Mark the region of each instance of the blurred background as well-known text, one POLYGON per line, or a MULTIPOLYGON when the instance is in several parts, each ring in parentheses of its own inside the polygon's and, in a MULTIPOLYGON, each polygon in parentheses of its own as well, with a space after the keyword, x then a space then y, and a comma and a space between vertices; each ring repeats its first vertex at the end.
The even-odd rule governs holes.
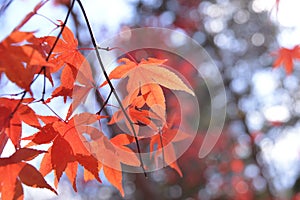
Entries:
MULTIPOLYGON (((275 0, 124 0, 98 1, 82 0, 99 43, 123 30, 141 27, 163 27, 185 33, 203 46, 216 64, 223 78, 227 97, 227 106, 226 121, 221 137, 212 151, 204 159, 199 159, 198 153, 209 123, 211 102, 205 84, 185 62, 177 62, 171 66, 185 76, 197 94, 201 113, 201 120, 197 136, 188 150, 177 160, 183 173, 183 179, 171 167, 150 173, 150 177, 146 180, 143 174, 124 174, 125 199, 172 199, 189 200, 232 199, 241 200, 262 199, 300 199, 300 125, 299 121, 300 109, 299 67, 296 62, 295 71, 290 75, 286 75, 284 69, 271 69, 275 58, 272 54, 282 46, 289 48, 300 43, 299 3, 291 0, 280 0, 279 6, 275 0)), ((105 181, 101 185, 92 181, 85 183, 79 173, 78 193, 73 192, 71 185, 65 176, 59 186, 59 196, 36 189, 26 189, 25 198, 33 199, 123 199, 116 190, 105 181)), ((55 21, 64 19, 70 5, 70 0, 52 0, 38 11, 39 15, 34 16, 23 28, 24 31, 34 31, 41 36, 48 35, 55 27, 48 19, 55 21)), ((32 10, 39 0, 0 0, 0 40, 6 37, 28 12, 32 10)), ((78 39, 80 47, 91 47, 86 26, 78 6, 76 4, 68 23, 78 39)))

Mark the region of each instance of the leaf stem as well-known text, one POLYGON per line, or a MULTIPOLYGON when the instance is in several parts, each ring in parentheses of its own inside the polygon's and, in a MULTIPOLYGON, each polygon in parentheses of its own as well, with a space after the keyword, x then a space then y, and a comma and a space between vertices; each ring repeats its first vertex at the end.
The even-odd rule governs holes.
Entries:
POLYGON ((122 48, 120 47, 113 47, 108 50, 119 50, 123 52, 125 54, 134 62, 136 62, 134 63, 138 65, 138 63, 136 59, 129 53, 122 48))
MULTIPOLYGON (((95 48, 93 47, 86 47, 82 48, 77 48, 77 50, 95 50, 95 48)), ((113 50, 111 48, 107 47, 104 48, 102 47, 97 46, 97 49, 102 50, 108 51, 113 50)))
POLYGON ((114 95, 121 109, 124 114, 126 119, 129 123, 131 128, 134 135, 135 141, 137 145, 138 155, 139 153, 139 159, 141 163, 141 167, 146 178, 147 176, 147 175, 143 162, 141 154, 140 146, 138 141, 137 134, 133 126, 133 122, 131 120, 124 107, 120 98, 115 90, 114 86, 112 84, 106 71, 99 52, 98 49, 97 43, 90 24, 86 13, 82 3, 81 0, 76 0, 79 5, 82 12, 84 16, 88 29, 89 33, 90 33, 90 37, 96 53, 97 59, 99 63, 106 80, 108 83, 110 87, 111 91, 114 95))
POLYGON ((42 17, 47 20, 51 23, 55 25, 56 26, 58 26, 58 24, 57 24, 52 20, 46 16, 43 15, 38 13, 35 13, 36 15, 42 17))
POLYGON ((44 67, 42 68, 43 70, 44 77, 43 82, 43 86, 42 97, 42 101, 45 102, 44 99, 45 94, 46 90, 46 68, 44 67))

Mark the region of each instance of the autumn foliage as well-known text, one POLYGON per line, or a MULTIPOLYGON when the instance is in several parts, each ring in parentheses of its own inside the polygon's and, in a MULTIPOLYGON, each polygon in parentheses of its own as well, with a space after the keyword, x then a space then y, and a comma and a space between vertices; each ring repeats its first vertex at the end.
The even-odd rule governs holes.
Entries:
MULTIPOLYGON (((125 195, 122 183, 124 165, 137 168, 147 176, 148 167, 141 155, 145 150, 149 151, 149 159, 158 165, 162 162, 164 167, 168 166, 181 177, 188 175, 182 181, 192 185, 197 182, 192 170, 187 171, 181 169, 176 160, 176 149, 171 145, 191 136, 179 127, 180 117, 171 115, 180 112, 177 100, 165 94, 171 91, 179 91, 192 97, 196 95, 186 81, 181 78, 168 64, 168 59, 158 55, 137 60, 133 56, 124 54, 117 60, 118 64, 108 75, 101 61, 100 50, 111 50, 97 46, 91 28, 89 31, 93 47, 79 47, 78 42, 70 28, 66 26, 70 13, 75 3, 79 3, 82 13, 86 15, 80 0, 72 1, 56 1, 56 3, 67 5, 70 9, 64 21, 57 21, 56 27, 57 35, 49 35, 41 37, 37 37, 34 32, 23 32, 22 27, 49 1, 41 1, 0 44, 0 79, 6 79, 20 89, 20 93, 0 94, 0 156, 9 144, 13 145, 14 150, 9 157, 0 157, 0 191, 2 200, 19 199, 24 199, 22 184, 36 188, 45 188, 57 194, 57 188, 63 174, 68 178, 76 192, 79 166, 84 169, 84 181, 95 180, 102 183, 99 174, 102 170, 107 180, 118 189, 121 195, 125 195), (102 69, 104 81, 98 84, 93 75, 92 66, 83 53, 82 49, 94 52, 98 57, 98 68, 102 69), (95 100, 100 105, 100 109, 93 113, 78 109, 86 100, 91 92, 100 98, 95 100), (62 115, 50 107, 50 102, 60 99, 62 106, 68 111, 62 115), (125 91, 120 96, 116 91, 113 81, 117 80, 124 84, 125 91), (53 115, 43 115, 34 107, 37 103, 49 111, 53 115), (42 156, 38 169, 27 162, 42 156), (24 131, 24 125, 31 127, 36 132, 28 136, 24 131), (55 174, 53 184, 46 181, 44 177, 51 173, 55 174), (31 87, 37 83, 40 79, 43 84, 39 86, 40 92, 33 91, 31 87), (46 94, 46 84, 51 84, 52 90, 51 94, 46 94), (117 110, 110 114, 104 111, 109 107, 113 107, 117 110), (113 96, 116 100, 116 105, 112 105, 108 102, 113 96), (124 125, 125 129, 113 129, 120 124, 124 125), (108 127, 112 127, 113 134, 106 132, 108 127), (48 145, 46 150, 40 150, 42 145, 48 145), (108 95, 104 95, 103 91, 108 91, 108 95), (172 106, 172 113, 167 111, 172 106), (54 81, 58 76, 60 81, 54 81), (171 148, 164 149, 170 144, 171 148), (108 137, 109 133, 114 137, 108 137)), ((291 74, 294 69, 294 63, 300 59, 300 46, 298 45, 291 49, 281 48, 272 54, 276 57, 273 64, 274 68, 284 66, 287 74, 291 74)), ((242 172, 244 168, 243 162, 235 158, 230 158, 229 166, 220 165, 220 171, 230 170, 238 174, 242 172)), ((196 155, 198 149, 192 149, 190 154, 196 155)), ((175 22, 182 21, 186 22, 186 18, 182 17, 175 22)), ((90 28, 89 19, 85 18, 88 28, 90 28)), ((195 73, 185 69, 184 73, 195 73)), ((185 163, 189 163, 189 158, 185 157, 185 163)), ((241 182, 238 175, 234 180, 241 182)), ((276 7, 278 11, 279 0, 277 0, 276 7)), ((199 159, 196 164, 201 165, 199 159)))
POLYGON ((273 64, 274 68, 279 68, 277 67, 282 66, 284 67, 287 74, 291 74, 292 73, 294 69, 294 65, 295 61, 300 59, 300 47, 298 44, 291 49, 283 47, 276 52, 272 54, 277 57, 273 64))
MULTIPOLYGON (((122 184, 122 164, 140 167, 147 177, 147 167, 142 160, 139 141, 144 138, 138 127, 147 126, 151 135, 149 143, 150 151, 154 152, 151 159, 158 159, 164 147, 170 143, 176 134, 182 134, 181 140, 188 136, 175 126, 167 117, 167 103, 163 89, 178 90, 194 95, 193 91, 172 71, 165 65, 166 59, 146 58, 138 62, 129 58, 124 57, 119 60, 120 65, 115 68, 101 85, 97 85, 92 74, 91 66, 79 49, 77 40, 70 29, 66 25, 69 14, 64 22, 58 20, 57 27, 59 34, 55 36, 36 37, 34 32, 22 32, 22 28, 47 1, 44 1, 37 5, 33 12, 29 13, 23 20, 0 44, 0 74, 18 87, 22 91, 17 94, 1 94, 0 103, 0 129, 1 133, 0 150, 1 153, 9 142, 13 144, 15 151, 10 157, 0 157, 0 189, 3 199, 23 199, 22 183, 32 187, 46 188, 56 193, 56 188, 64 172, 72 184, 75 191, 77 191, 76 181, 79 164, 84 168, 84 181, 95 180, 101 183, 99 173, 102 169, 107 179, 124 195, 122 184), (101 96, 100 90, 108 85, 111 93, 97 113, 82 112, 75 112, 79 105, 86 100, 88 94, 93 90, 101 96), (119 99, 111 82, 112 79, 125 79, 127 95, 117 103, 119 108, 112 116, 103 115, 102 112, 107 105, 108 98, 113 94, 119 99), (108 126, 123 121, 127 125, 128 133, 115 133, 113 138, 108 138, 101 128, 93 126, 93 124, 101 124, 108 118, 108 126), (57 98, 63 98, 63 104, 70 107, 63 117, 50 107, 49 103, 57 98), (32 104, 40 104, 50 111, 53 115, 42 115, 32 108, 32 104), (39 170, 26 162, 41 154, 43 155, 39 170), (54 189, 45 181, 44 176, 54 171, 54 189), (24 136, 23 123, 35 129, 36 133, 29 136, 24 136), (33 92, 32 87, 40 79, 44 80, 39 94, 33 92), (45 91, 46 83, 50 83, 53 88, 52 94, 48 95, 45 91), (52 77, 60 72, 60 83, 56 85, 52 77), (125 152, 132 152, 131 156, 123 155, 114 148, 120 148, 125 152), (41 145, 49 145, 47 151, 36 150, 41 145), (110 160, 115 163, 114 167, 107 165, 110 160)), ((175 154, 172 149, 163 153, 164 165, 173 168, 182 176, 181 170, 174 160, 175 154)), ((95 45, 93 50, 99 53, 95 45)), ((74 1, 70 8, 74 5, 74 1)))

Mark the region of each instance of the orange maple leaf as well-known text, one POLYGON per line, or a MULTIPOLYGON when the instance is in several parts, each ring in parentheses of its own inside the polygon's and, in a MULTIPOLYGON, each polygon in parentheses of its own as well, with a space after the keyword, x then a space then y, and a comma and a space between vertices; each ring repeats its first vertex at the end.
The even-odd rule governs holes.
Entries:
MULTIPOLYGON (((190 94, 194 95, 193 91, 188 87, 186 85, 175 73, 171 71, 162 64, 168 60, 161 60, 153 58, 148 58, 148 60, 143 60, 138 64, 126 58, 122 58, 118 61, 126 63, 119 66, 114 69, 109 75, 109 79, 117 79, 129 77, 127 88, 127 92, 132 92, 145 85, 150 84, 158 84, 167 88, 174 90, 179 90, 184 91, 190 94)), ((107 81, 106 81, 100 85, 103 86, 107 84, 107 81)))
MULTIPOLYGON (((158 131, 157 126, 163 124, 161 123, 160 122, 161 118, 160 118, 154 113, 150 110, 145 109, 141 109, 135 106, 131 105, 129 105, 125 110, 127 113, 137 134, 139 133, 139 127, 142 126, 146 126, 151 128, 151 130, 158 131), (154 120, 156 120, 155 122, 159 123, 158 124, 154 123, 154 120)), ((122 110, 117 110, 113 115, 111 119, 108 124, 110 125, 121 121, 124 120, 127 127, 128 127, 129 131, 131 130, 131 126, 130 124, 126 119, 124 114, 122 110)))
POLYGON ((34 76, 40 69, 43 66, 53 67, 53 64, 47 62, 44 56, 35 47, 40 45, 35 37, 32 32, 26 32, 14 31, 6 38, 0 43, 0 75, 4 72, 8 78, 10 80, 19 86, 27 91, 30 91, 30 87, 34 76), (36 41, 36 44, 31 43, 36 41))
POLYGON ((178 174, 182 177, 183 175, 176 161, 176 153, 175 148, 172 144, 186 139, 190 136, 177 128, 171 128, 166 125, 165 125, 161 131, 161 133, 159 133, 151 137, 150 144, 150 152, 152 153, 152 157, 154 154, 154 158, 157 159, 162 155, 163 159, 164 158, 163 162, 165 162, 164 164, 168 165, 172 168, 176 170, 178 174), (155 148, 156 146, 156 152, 155 150, 154 152, 155 148), (168 147, 166 146, 169 145, 168 147))
POLYGON ((0 108, 1 114, 0 121, 1 119, 0 126, 0 131, 4 131, 4 132, 10 139, 16 148, 20 148, 20 144, 22 131, 22 122, 26 123, 27 124, 36 128, 40 127, 40 122, 39 124, 38 118, 35 113, 29 106, 24 103, 27 102, 33 101, 33 99, 23 99, 23 104, 19 105, 19 107, 17 111, 12 115, 13 110, 15 109, 18 104, 19 104, 20 100, 3 98, 0 98, 0 108))
MULTIPOLYGON (((78 49, 78 42, 71 30, 67 27, 65 27, 62 33, 62 38, 58 40, 58 41, 50 57, 49 61, 55 65, 51 72, 55 72, 62 68, 63 68, 61 75, 61 85, 52 92, 52 98, 59 96, 63 96, 65 102, 67 97, 72 97, 75 81, 78 81, 81 86, 79 86, 81 91, 80 91, 83 96, 80 98, 76 98, 74 109, 79 105, 80 101, 84 100, 87 94, 94 86, 94 81, 92 75, 91 68, 88 62, 78 49)), ((49 47, 53 46, 57 38, 53 36, 50 36, 41 38, 45 45, 49 47)))
MULTIPOLYGON (((127 96, 125 98, 123 101, 124 103, 124 107, 129 107, 127 106, 136 107, 140 109, 145 106, 148 106, 156 115, 155 119, 156 118, 160 118, 161 119, 163 125, 165 123, 166 107, 164 94, 162 88, 157 84, 145 84, 144 86, 132 92, 127 96)), ((147 114, 151 116, 151 113, 147 114)))
POLYGON ((84 127, 95 122, 100 119, 100 116, 88 113, 84 113, 80 114, 77 114, 66 123, 61 121, 55 117, 39 116, 39 117, 44 123, 48 123, 44 127, 40 128, 40 131, 33 135, 22 139, 27 140, 31 140, 31 144, 30 142, 29 145, 38 144, 46 144, 52 142, 52 146, 48 150, 49 153, 44 156, 42 160, 40 169, 41 173, 45 176, 53 170, 55 171, 55 183, 56 187, 60 179, 63 172, 65 172, 67 176, 73 185, 74 190, 77 191, 76 182, 76 176, 77 172, 78 164, 82 165, 88 171, 93 174, 94 178, 101 182, 98 175, 99 169, 99 163, 95 157, 90 153, 83 142, 84 140, 82 135, 77 131, 80 129, 87 129, 84 127))
POLYGON ((89 141, 89 145, 87 146, 89 150, 103 165, 107 165, 107 163, 111 163, 114 164, 116 170, 121 170, 121 163, 132 166, 140 166, 140 162, 134 153, 129 148, 122 146, 126 144, 126 141, 120 141, 119 139, 119 142, 110 141, 101 131, 94 127, 89 126, 78 130, 81 132, 83 132, 89 135, 90 135, 91 141, 89 141), (124 154, 124 149, 125 150, 130 153, 126 153, 126 157, 124 154))
POLYGON ((21 183, 32 187, 41 188, 46 188, 52 191, 57 194, 55 190, 46 182, 41 173, 37 170, 31 165, 23 161, 27 161, 31 160, 40 154, 46 152, 27 148, 22 148, 17 150, 14 154, 7 158, 0 158, 0 186, 1 196, 3 200, 18 199, 23 199, 23 189, 21 183))
POLYGON ((124 197, 125 193, 122 184, 122 171, 118 170, 115 169, 105 165, 103 165, 103 171, 105 175, 105 176, 111 184, 117 188, 120 192, 123 197, 124 197))
MULTIPOLYGON (((117 67, 109 74, 109 79, 119 79, 129 77, 127 87, 128 94, 123 101, 123 106, 127 109, 129 117, 131 118, 132 122, 138 125, 149 125, 153 130, 157 130, 156 126, 151 119, 157 119, 161 121, 160 125, 164 124, 166 120, 166 110, 165 97, 163 92, 161 86, 171 89, 184 91, 190 94, 194 95, 193 91, 189 88, 186 85, 178 76, 163 65, 167 61, 153 58, 148 58, 148 60, 143 60, 138 64, 126 58, 121 58, 118 62, 124 62, 124 64, 117 67), (151 109, 149 110, 141 108, 144 106, 148 107, 151 109)), ((124 117, 121 111, 117 111, 113 116, 110 124, 114 123, 123 119, 124 117)), ((107 84, 106 80, 99 86, 101 87, 107 84)), ((138 127, 135 126, 136 132, 138 132, 138 127)), ((126 121, 128 127, 131 125, 126 121)))
MULTIPOLYGON (((110 183, 118 189, 123 197, 124 197, 125 193, 122 184, 122 176, 121 165, 118 166, 121 168, 117 169, 113 168, 106 165, 103 165, 103 171, 106 177, 110 183)), ((118 135, 111 139, 110 140, 111 143, 124 151, 118 151, 118 157, 126 158, 128 152, 131 152, 132 150, 126 146, 124 145, 128 145, 134 142, 134 137, 131 136, 126 134, 118 134, 118 135)), ((135 160, 137 159, 135 158, 134 158, 135 160)))
POLYGON ((91 153, 96 157, 98 161, 102 163, 102 168, 105 175, 109 182, 119 190, 122 196, 124 196, 124 192, 122 184, 122 163, 131 166, 140 167, 140 162, 138 158, 134 152, 129 148, 125 146, 133 142, 134 138, 130 136, 125 134, 121 134, 109 140, 101 131, 96 128, 90 126, 83 129, 79 132, 83 132, 89 135, 91 139, 88 146, 91 153))
POLYGON ((273 66, 275 68, 276 68, 282 65, 284 66, 287 74, 291 74, 293 72, 294 64, 294 60, 296 59, 300 59, 300 46, 298 45, 297 44, 294 48, 290 49, 282 47, 276 52, 272 54, 278 58, 274 61, 273 66))

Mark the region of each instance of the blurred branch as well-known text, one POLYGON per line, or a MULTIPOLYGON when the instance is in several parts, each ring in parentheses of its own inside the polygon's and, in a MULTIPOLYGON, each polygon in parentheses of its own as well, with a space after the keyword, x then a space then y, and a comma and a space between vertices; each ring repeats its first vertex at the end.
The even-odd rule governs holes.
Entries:
POLYGON ((81 26, 78 16, 74 10, 72 10, 71 13, 72 18, 74 22, 76 28, 75 29, 75 38, 77 38, 79 43, 78 46, 82 46, 82 43, 80 39, 79 41, 79 30, 81 26))
MULTIPOLYGON (((273 185, 270 178, 264 173, 263 172, 266 167, 266 162, 264 162, 263 158, 260 160, 259 161, 258 155, 260 154, 261 150, 261 149, 255 142, 255 140, 251 139, 251 146, 252 154, 251 153, 252 158, 255 163, 259 168, 259 175, 263 177, 266 181, 266 191, 271 200, 275 199, 275 196, 272 191, 273 185)), ((251 132, 247 124, 246 119, 246 114, 242 111, 239 109, 238 108, 239 118, 244 126, 245 132, 250 138, 252 138, 251 132)), ((240 96, 235 94, 234 95, 236 102, 237 103, 239 102, 240 98, 240 96)))
POLYGON ((1 4, 0 11, 0 16, 4 15, 3 14, 9 6, 13 1, 14 0, 2 0, 4 1, 0 1, 0 6, 1 4))
MULTIPOLYGON (((259 169, 259 175, 263 177, 266 181, 266 192, 268 196, 271 200, 275 199, 275 195, 272 192, 273 185, 271 182, 270 178, 264 173, 263 172, 266 167, 265 162, 261 162, 258 157, 258 156, 261 151, 260 147, 256 144, 254 140, 251 140, 251 148, 252 152, 251 155, 252 159, 259 169)), ((238 120, 240 120, 244 128, 246 134, 251 138, 252 138, 251 132, 247 124, 246 119, 246 113, 240 109, 239 110, 238 105, 241 99, 241 95, 239 95, 230 89, 230 84, 231 80, 230 78, 225 76, 224 69, 225 71, 226 66, 221 67, 221 74, 223 75, 223 79, 224 85, 227 90, 227 92, 231 92, 229 96, 231 96, 235 105, 237 105, 238 111, 236 116, 238 120)), ((223 63, 223 56, 220 54, 219 49, 215 44, 213 39, 211 35, 208 33, 205 34, 208 36, 207 40, 212 49, 217 49, 214 51, 215 55, 215 59, 223 63)), ((245 91, 247 92, 242 95, 246 95, 249 91, 245 91)))

